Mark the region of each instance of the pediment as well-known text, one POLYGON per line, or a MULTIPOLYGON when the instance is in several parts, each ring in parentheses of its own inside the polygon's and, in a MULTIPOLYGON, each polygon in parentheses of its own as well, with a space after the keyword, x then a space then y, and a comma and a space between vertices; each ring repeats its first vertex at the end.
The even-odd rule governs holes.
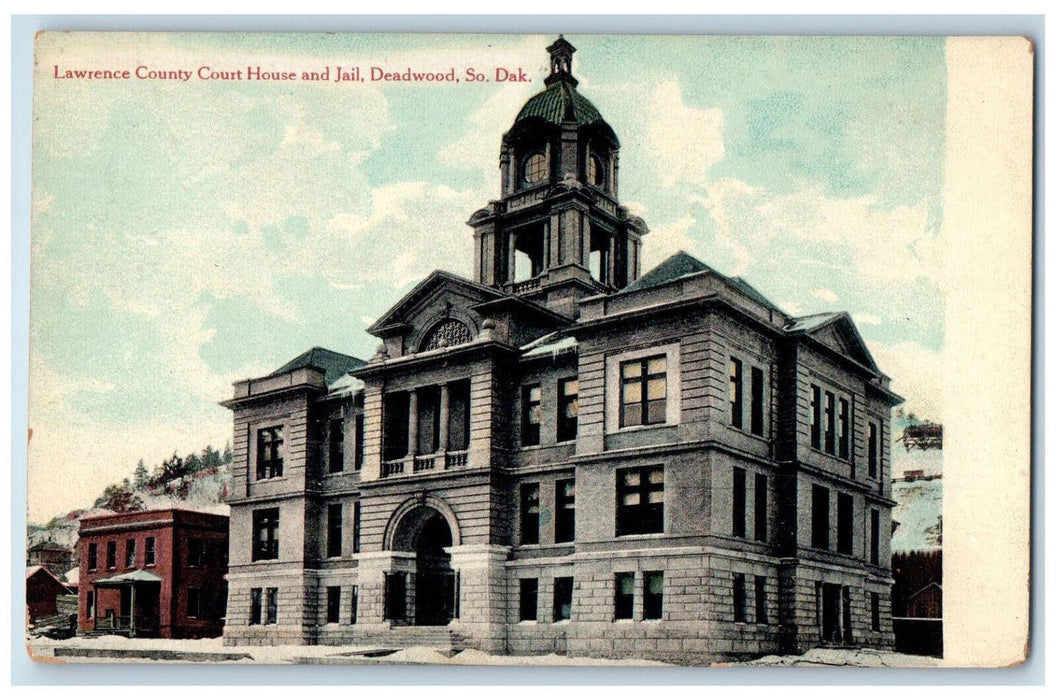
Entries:
POLYGON ((839 353, 877 372, 879 369, 860 334, 849 316, 844 313, 835 316, 832 320, 808 331, 808 335, 839 353))

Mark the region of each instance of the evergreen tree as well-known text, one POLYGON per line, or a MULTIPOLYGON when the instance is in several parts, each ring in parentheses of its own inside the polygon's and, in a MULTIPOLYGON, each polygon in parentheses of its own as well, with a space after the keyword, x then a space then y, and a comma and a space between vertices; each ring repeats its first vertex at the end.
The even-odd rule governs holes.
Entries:
POLYGON ((233 459, 233 454, 230 442, 226 442, 223 452, 222 461, 223 464, 230 464, 233 459))
POLYGON ((149 473, 143 459, 140 459, 137 464, 133 477, 133 484, 138 489, 142 489, 147 486, 149 479, 149 473))

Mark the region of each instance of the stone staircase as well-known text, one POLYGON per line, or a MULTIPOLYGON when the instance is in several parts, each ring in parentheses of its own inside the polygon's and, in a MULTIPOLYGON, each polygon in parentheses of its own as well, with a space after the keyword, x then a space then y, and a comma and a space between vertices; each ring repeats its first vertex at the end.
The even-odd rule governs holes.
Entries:
POLYGON ((466 649, 466 639, 462 634, 443 626, 402 626, 384 630, 357 632, 354 638, 354 645, 394 649, 401 649, 413 647, 431 647, 443 651, 458 652, 466 649))

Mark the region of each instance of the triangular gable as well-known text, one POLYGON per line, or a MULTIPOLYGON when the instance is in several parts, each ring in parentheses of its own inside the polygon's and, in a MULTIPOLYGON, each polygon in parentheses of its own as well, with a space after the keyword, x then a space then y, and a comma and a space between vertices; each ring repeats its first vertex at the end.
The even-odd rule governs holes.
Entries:
POLYGON ((434 303, 437 298, 447 295, 455 298, 451 303, 459 302, 458 305, 467 308, 483 302, 494 300, 507 296, 498 290, 478 284, 467 279, 442 270, 436 270, 417 285, 366 330, 374 336, 385 337, 391 328, 412 325, 422 310, 434 303))
POLYGON ((876 372, 880 371, 877 365, 855 325, 847 313, 837 313, 817 324, 807 326, 802 330, 808 335, 841 354, 850 358, 876 372))

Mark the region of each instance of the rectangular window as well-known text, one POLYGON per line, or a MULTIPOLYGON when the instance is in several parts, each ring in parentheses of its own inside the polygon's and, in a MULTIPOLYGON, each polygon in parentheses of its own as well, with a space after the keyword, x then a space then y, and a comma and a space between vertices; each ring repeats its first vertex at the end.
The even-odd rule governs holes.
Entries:
POLYGON ((194 587, 188 588, 187 607, 187 617, 193 619, 198 619, 202 618, 202 592, 200 588, 194 587))
POLYGON ((541 406, 541 388, 539 384, 522 387, 522 446, 532 446, 540 444, 541 406))
POLYGON ((562 442, 574 440, 577 434, 578 414, 579 406, 578 402, 579 384, 578 378, 570 378, 559 381, 557 428, 557 441, 562 442))
POLYGON ((361 505, 360 501, 355 501, 353 504, 353 536, 352 549, 353 553, 359 553, 361 545, 361 505))
POLYGON ((617 620, 626 619, 628 620, 633 619, 634 605, 634 591, 635 575, 632 571, 627 573, 616 573, 615 578, 614 605, 614 618, 617 620))
POLYGON ((751 400, 750 431, 752 434, 762 436, 764 432, 764 373, 762 369, 757 367, 751 367, 751 400))
POLYGON ((837 496, 837 552, 849 555, 853 554, 853 499, 850 494, 840 493, 837 496))
POLYGON ((447 450, 452 451, 463 451, 468 449, 470 417, 470 380, 461 380, 448 384, 448 441, 447 450))
POLYGON ((554 579, 554 596, 553 619, 556 622, 570 619, 573 595, 573 577, 558 577, 554 579))
POLYGON ((204 550, 202 538, 190 538, 188 541, 188 553, 187 562, 189 567, 202 567, 204 563, 204 550))
POLYGON ((828 549, 829 545, 829 493, 828 489, 814 484, 812 488, 812 535, 811 539, 812 547, 823 549, 828 549))
POLYGON ((363 414, 357 414, 355 418, 355 444, 354 471, 360 471, 363 466, 365 454, 365 423, 363 414))
POLYGON ((125 547, 125 567, 126 569, 135 567, 136 550, 136 540, 132 539, 127 539, 125 547))
POLYGON ((768 624, 767 602, 766 595, 766 577, 758 575, 754 577, 755 589, 755 608, 756 622, 760 624, 768 624))
POLYGON ((831 392, 825 392, 825 444, 824 451, 830 454, 835 454, 835 439, 836 435, 835 410, 835 395, 831 392))
POLYGON ((743 385, 742 362, 738 359, 731 357, 729 365, 729 387, 730 415, 731 425, 737 428, 743 427, 743 385))
POLYGON ((283 470, 283 431, 281 427, 271 427, 258 430, 257 435, 257 479, 264 479, 282 476, 283 470))
POLYGON ((654 357, 624 362, 620 366, 620 427, 666 423, 667 384, 666 379, 666 356, 661 355, 654 357))
POLYGON ((849 459, 850 431, 850 411, 848 399, 843 398, 839 398, 839 456, 843 459, 849 459))
POLYGON ((848 644, 853 643, 853 621, 851 607, 851 590, 849 586, 844 586, 842 589, 842 611, 843 633, 843 643, 848 644))
POLYGON ((277 624, 278 593, 278 588, 272 587, 266 589, 266 619, 265 624, 277 624))
POLYGON ((639 534, 660 533, 664 532, 664 471, 662 467, 634 468, 617 470, 616 536, 639 534))
POLYGON ((116 541, 107 541, 106 563, 107 569, 116 569, 117 551, 117 545, 116 541))
POLYGON ((881 631, 880 616, 880 597, 878 593, 874 592, 870 593, 871 611, 871 629, 874 631, 881 631))
POLYGON ((734 618, 734 622, 747 622, 747 612, 745 582, 745 574, 734 574, 733 585, 733 596, 734 618))
POLYGON ((534 621, 537 619, 538 597, 538 579, 534 578, 520 579, 519 618, 522 621, 534 621))
POLYGON ((875 509, 870 509, 870 563, 874 565, 879 565, 880 561, 880 512, 875 509))
POLYGON ((145 550, 144 554, 145 562, 145 566, 152 566, 156 564, 156 546, 154 537, 147 537, 145 541, 145 550))
POLYGON ((328 433, 328 465, 330 473, 338 473, 344 471, 344 420, 340 418, 329 420, 328 433))
POLYGON ((810 403, 811 411, 811 446, 816 449, 821 449, 822 416, 821 407, 821 389, 816 385, 811 385, 811 399, 810 403))
POLYGON ((521 484, 520 493, 520 501, 521 545, 539 544, 539 527, 540 491, 538 483, 521 484))
POLYGON ((643 618, 647 620, 660 620, 663 616, 663 597, 664 577, 663 572, 653 572, 644 572, 643 605, 643 618))
POLYGON ((350 624, 356 624, 358 615, 358 585, 353 585, 351 589, 351 609, 350 624))
POLYGON ((745 537, 746 529, 746 474, 744 469, 735 467, 733 470, 733 490, 732 499, 733 513, 732 532, 735 537, 745 537))
POLYGON ((391 461, 404 458, 409 452, 409 439, 410 394, 405 391, 386 393, 383 406, 384 412, 383 437, 382 446, 384 460, 391 461))
POLYGON ((566 479, 556 481, 555 509, 556 513, 555 520, 555 542, 572 542, 575 538, 575 479, 566 479))
POLYGON ((756 541, 767 542, 768 499, 767 476, 763 474, 755 474, 754 501, 754 533, 756 541))
POLYGON ((93 571, 97 569, 98 547, 96 543, 90 543, 88 546, 88 570, 93 571))
POLYGON ((877 476, 877 452, 878 442, 877 427, 875 423, 870 422, 868 425, 868 476, 875 479, 877 476))
POLYGON ((407 587, 407 575, 402 572, 385 573, 385 606, 384 615, 386 620, 402 621, 406 619, 407 587))
POLYGON ((339 503, 335 504, 329 504, 327 510, 327 534, 326 557, 339 557, 342 553, 342 544, 343 530, 342 525, 343 511, 342 504, 339 503))
POLYGON ((418 425, 418 439, 416 453, 420 455, 430 455, 439 452, 440 412, 441 393, 439 386, 429 386, 416 389, 417 399, 418 425))
POLYGON ((88 591, 86 601, 86 618, 95 618, 95 591, 88 591))
POLYGON ((279 554, 278 530, 279 522, 279 508, 274 508, 253 511, 253 522, 254 536, 252 556, 253 561, 278 559, 279 554))
POLYGON ((340 620, 340 608, 341 588, 338 586, 328 586, 326 590, 327 592, 327 600, 326 605, 327 623, 338 623, 340 620))
POLYGON ((251 625, 258 625, 262 623, 262 588, 251 588, 251 595, 250 617, 249 624, 251 625))

